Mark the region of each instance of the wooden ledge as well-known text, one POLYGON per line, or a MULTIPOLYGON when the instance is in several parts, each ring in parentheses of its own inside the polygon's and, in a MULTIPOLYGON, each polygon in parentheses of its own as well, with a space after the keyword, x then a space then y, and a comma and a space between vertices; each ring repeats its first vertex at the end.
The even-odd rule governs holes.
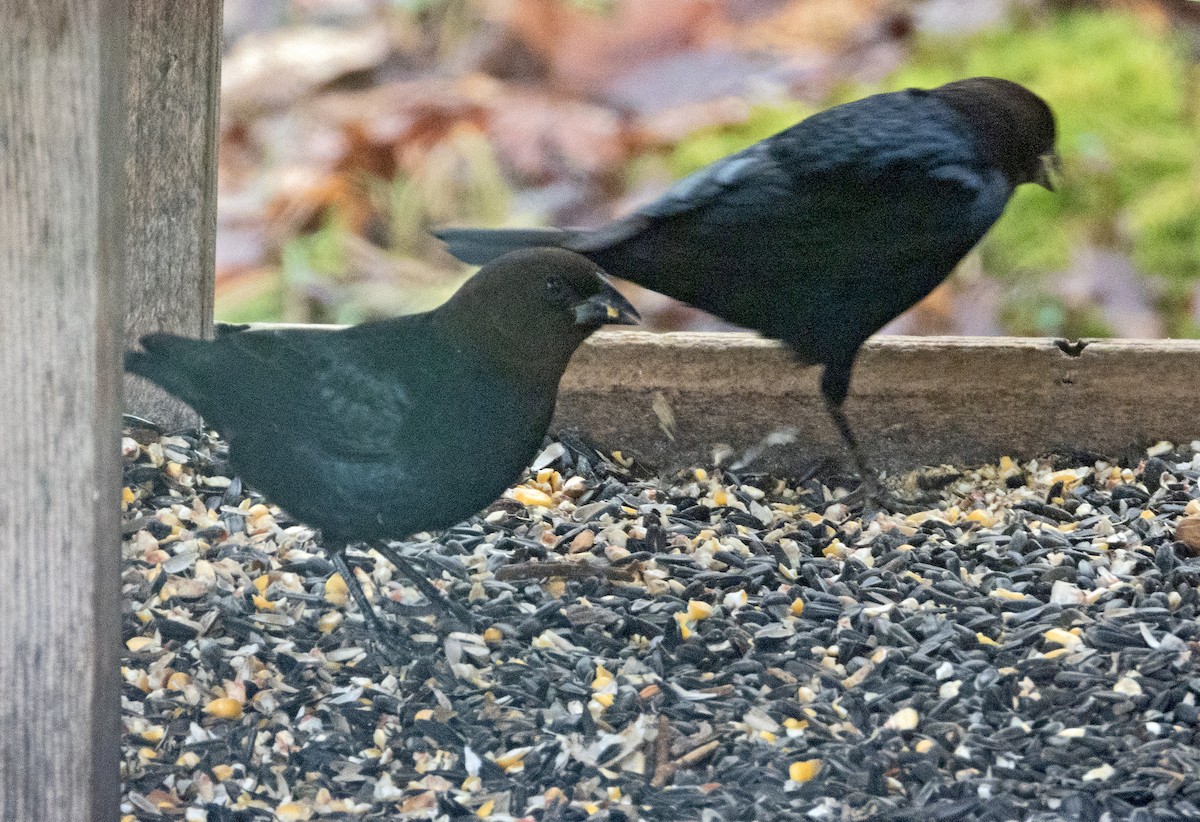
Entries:
MULTIPOLYGON (((897 470, 938 463, 976 464, 1008 455, 1021 459, 1064 450, 1114 455, 1164 439, 1184 444, 1200 437, 1200 340, 1095 340, 1075 342, 1045 338, 914 337, 887 336, 868 342, 860 353, 846 410, 865 448, 878 465, 897 470)), ((712 464, 714 448, 729 446, 734 461, 773 431, 792 429, 793 442, 763 448, 752 465, 765 470, 794 471, 822 455, 845 455, 826 414, 818 390, 819 368, 796 366, 780 344, 746 333, 654 333, 622 331, 597 333, 576 355, 562 385, 554 428, 579 427, 604 447, 624 449, 661 468, 712 464)))

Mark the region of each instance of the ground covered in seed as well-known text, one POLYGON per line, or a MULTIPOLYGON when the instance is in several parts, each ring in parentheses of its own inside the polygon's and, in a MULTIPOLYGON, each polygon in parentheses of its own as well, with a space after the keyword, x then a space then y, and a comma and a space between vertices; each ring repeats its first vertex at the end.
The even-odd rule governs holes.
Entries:
POLYGON ((351 563, 388 620, 425 652, 417 659, 395 659, 375 646, 313 534, 241 487, 228 470, 221 441, 133 427, 125 431, 124 813, 127 820, 487 819, 574 820, 1168 820, 1200 818, 1200 626, 1196 619, 1200 578, 1200 458, 1191 447, 1158 446, 1122 466, 1087 456, 924 473, 917 479, 934 498, 917 514, 866 511, 817 479, 798 482, 709 468, 655 479, 621 456, 601 454, 572 438, 550 444, 525 482, 479 517, 445 534, 405 547, 438 586, 477 615, 476 627, 437 618, 377 554, 351 551, 351 563))

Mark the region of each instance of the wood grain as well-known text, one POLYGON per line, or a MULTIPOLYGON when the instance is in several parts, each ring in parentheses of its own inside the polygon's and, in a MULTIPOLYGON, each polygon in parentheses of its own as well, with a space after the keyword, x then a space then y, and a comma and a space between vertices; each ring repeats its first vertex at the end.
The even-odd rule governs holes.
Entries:
MULTIPOLYGON (((1081 346, 1049 338, 883 337, 867 342, 861 353, 845 409, 866 450, 880 466, 903 469, 938 463, 976 464, 1006 455, 1018 458, 1079 449, 1113 456, 1164 439, 1184 444, 1200 437, 1200 417, 1194 411, 1200 378, 1200 340, 1091 340, 1081 346)), ((750 334, 653 334, 642 332, 610 332, 597 334, 577 352, 563 380, 554 426, 580 428, 605 447, 625 449, 662 468, 712 463, 715 449, 728 450, 727 465, 774 431, 792 429, 793 442, 761 449, 754 467, 791 473, 827 456, 846 457, 827 416, 818 391, 819 369, 796 366, 782 346, 750 334), (675 424, 663 425, 663 409, 669 409, 675 424)))
MULTIPOLYGON (((129 210, 127 224, 128 307, 125 341, 131 348, 142 334, 161 330, 195 337, 211 335, 214 291, 217 150, 221 0, 175 3, 164 0, 129 2, 129 45, 126 71, 128 154, 126 166, 129 210)), ((128 377, 125 385, 126 410, 170 428, 191 427, 199 420, 189 408, 146 380, 128 377)))
POLYGON ((125 36, 123 0, 0 0, 0 235, 0 552, 4 607, 0 627, 0 819, 45 822, 118 819, 119 785, 119 492, 120 290, 124 261, 124 138, 120 92, 125 36))

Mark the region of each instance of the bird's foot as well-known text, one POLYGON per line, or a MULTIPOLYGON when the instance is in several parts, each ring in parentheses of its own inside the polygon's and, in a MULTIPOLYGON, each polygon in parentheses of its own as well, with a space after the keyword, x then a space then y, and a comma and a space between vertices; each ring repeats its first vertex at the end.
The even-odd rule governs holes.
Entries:
POLYGON ((343 548, 330 552, 330 558, 335 568, 345 583, 365 622, 369 640, 378 646, 382 655, 391 662, 397 657, 411 659, 416 655, 414 646, 402 632, 382 620, 371 604, 346 559, 343 548))
POLYGON ((941 497, 935 494, 921 492, 911 495, 901 495, 886 486, 877 478, 869 476, 860 486, 840 501, 850 506, 861 501, 863 505, 863 519, 873 518, 876 513, 909 515, 933 509, 941 497))
POLYGON ((413 644, 398 628, 376 618, 367 621, 367 630, 369 641, 376 645, 376 651, 388 661, 397 664, 412 659, 418 655, 413 644))
POLYGON ((378 542, 373 547, 389 561, 407 579, 424 595, 431 608, 456 621, 465 630, 472 633, 477 633, 477 623, 470 611, 460 604, 450 599, 435 587, 432 583, 392 546, 383 542, 378 542))

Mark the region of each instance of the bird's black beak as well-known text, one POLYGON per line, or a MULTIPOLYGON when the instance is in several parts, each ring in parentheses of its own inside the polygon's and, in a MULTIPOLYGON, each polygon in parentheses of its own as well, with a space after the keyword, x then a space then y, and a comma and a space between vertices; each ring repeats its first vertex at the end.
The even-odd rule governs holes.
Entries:
POLYGON ((1040 166, 1032 181, 1050 191, 1055 191, 1056 181, 1062 175, 1062 164, 1061 159, 1056 150, 1040 156, 1040 166))
POLYGON ((573 306, 576 325, 587 326, 596 326, 608 324, 632 325, 640 323, 640 316, 634 307, 611 285, 606 284, 601 292, 573 306))

